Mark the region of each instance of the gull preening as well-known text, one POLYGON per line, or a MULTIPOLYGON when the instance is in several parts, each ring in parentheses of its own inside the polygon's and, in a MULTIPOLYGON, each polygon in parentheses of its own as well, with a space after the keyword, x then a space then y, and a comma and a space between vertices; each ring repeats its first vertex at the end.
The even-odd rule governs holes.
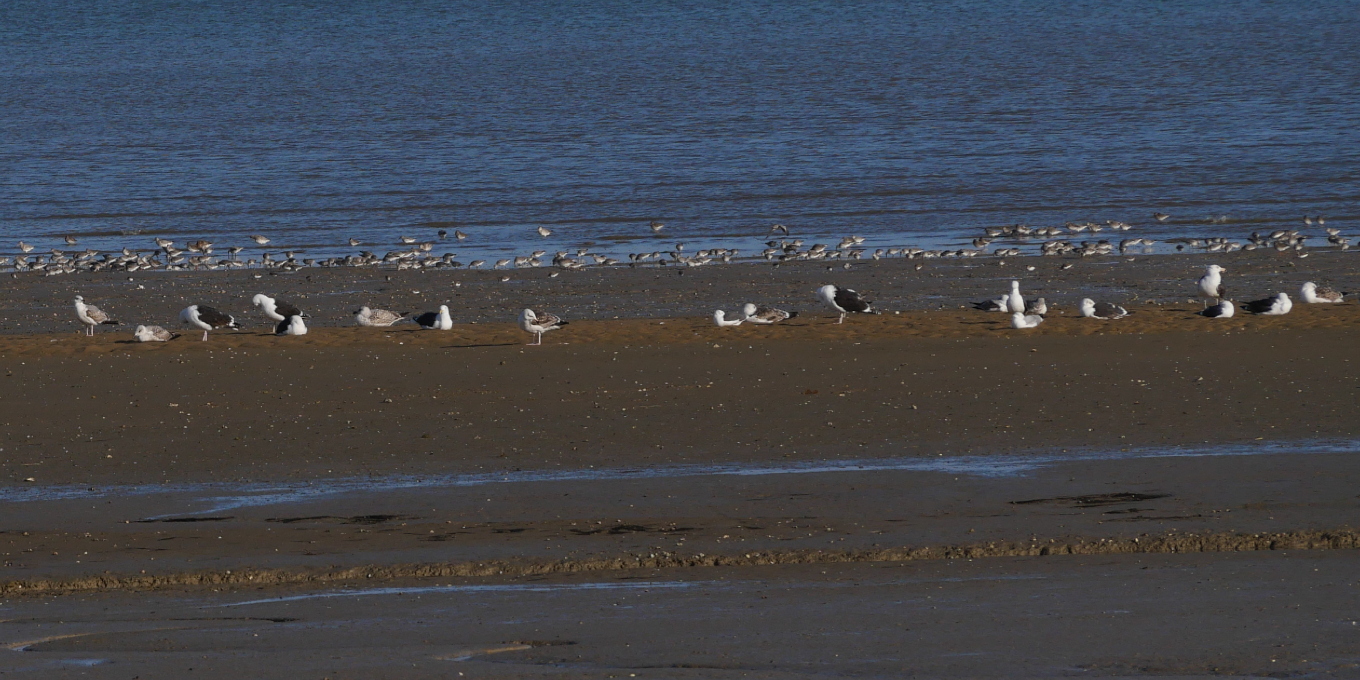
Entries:
POLYGON ((1027 301, 1025 304, 1025 313, 1042 316, 1046 315, 1048 310, 1045 299, 1041 297, 1033 301, 1027 301))
POLYGON ((1302 285, 1301 294, 1301 299, 1306 303, 1314 304, 1323 303, 1341 303, 1346 293, 1340 292, 1328 287, 1319 287, 1315 282, 1308 282, 1302 285))
POLYGON ((839 313, 838 324, 843 323, 848 313, 873 313, 871 302, 864 299, 856 291, 846 288, 840 288, 830 284, 820 287, 816 292, 818 298, 839 313))
POLYGON ((1235 308, 1232 302, 1228 300, 1222 300, 1217 304, 1207 307, 1197 314, 1210 318, 1232 318, 1235 313, 1235 308))
POLYGON ((1226 297, 1226 289, 1221 276, 1226 270, 1220 266, 1215 264, 1206 266, 1206 272, 1198 281, 1198 289, 1199 297, 1204 298, 1206 307, 1208 306, 1208 300, 1218 301, 1226 297))
POLYGON ((781 309, 759 306, 752 303, 747 303, 743 306, 741 319, 754 324, 765 325, 777 323, 797 316, 798 312, 789 312, 781 309))
POLYGON ((1110 303, 1102 302, 1098 303, 1088 297, 1080 302, 1080 312, 1083 317, 1110 320, 1120 319, 1130 314, 1124 307, 1110 303))
POLYGON ((1263 315, 1283 315, 1289 313, 1292 308, 1292 302, 1286 293, 1281 292, 1272 297, 1249 302, 1244 304, 1244 310, 1254 314, 1263 315))
POLYGON ((100 325, 119 325, 120 322, 110 317, 104 312, 95 306, 86 304, 82 296, 76 296, 74 300, 76 315, 81 322, 86 325, 85 335, 93 337, 95 326, 100 325))
POLYGON ((265 316, 276 322, 282 322, 293 316, 298 316, 304 318, 312 318, 294 305, 290 303, 270 297, 264 294, 256 294, 252 301, 254 305, 261 308, 265 316))
POLYGON ((195 304, 186 308, 181 312, 180 317, 183 322, 204 331, 202 341, 207 341, 209 331, 224 328, 230 328, 238 331, 241 327, 232 316, 208 306, 195 304))
POLYGON ((1013 312, 1011 315, 1011 324, 1014 329, 1025 329, 1034 328, 1040 325, 1044 320, 1044 316, 1034 315, 1027 315, 1021 312, 1013 312))
POLYGON ((372 309, 365 306, 354 312, 356 323, 362 326, 381 327, 389 327, 405 318, 407 314, 392 312, 387 310, 377 309, 372 309))
POLYGON ((134 335, 139 342, 166 342, 180 335, 179 334, 170 332, 160 326, 151 326, 139 325, 135 330, 134 335))
POLYGON ((527 344, 532 345, 542 345, 542 333, 558 329, 568 323, 554 315, 525 308, 519 316, 519 325, 522 330, 535 335, 535 341, 527 344))
POLYGON ((448 307, 442 304, 437 312, 426 312, 414 317, 413 321, 423 329, 428 330, 442 330, 446 331, 452 329, 452 322, 448 307))
POLYGON ((293 335, 298 336, 307 334, 308 330, 301 315, 290 315, 286 320, 281 321, 275 326, 275 335, 293 335))
POLYGON ((1011 290, 1007 297, 1007 310, 1012 313, 1024 313, 1026 310, 1025 302, 1020 293, 1018 280, 1011 280, 1011 290))
POLYGON ((741 325, 746 320, 742 318, 728 319, 726 318, 726 314, 724 310, 719 309, 714 311, 712 317, 715 324, 720 327, 732 327, 741 325))

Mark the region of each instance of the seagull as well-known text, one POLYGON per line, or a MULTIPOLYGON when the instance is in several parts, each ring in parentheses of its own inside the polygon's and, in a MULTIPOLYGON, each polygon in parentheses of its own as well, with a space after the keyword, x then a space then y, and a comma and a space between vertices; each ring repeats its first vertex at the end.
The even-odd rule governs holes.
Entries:
POLYGON ((1344 293, 1325 287, 1319 287, 1313 282, 1308 282, 1302 285, 1301 294, 1301 299, 1306 303, 1338 303, 1343 301, 1344 293))
POLYGON ((1080 307, 1080 312, 1083 317, 1111 320, 1122 318, 1129 315, 1127 311, 1124 307, 1105 302, 1097 303, 1089 298, 1081 300, 1080 307))
POLYGON ((1025 313, 1043 316, 1047 314, 1047 306, 1044 298, 1041 297, 1034 301, 1025 302, 1025 313))
POLYGON ((715 310, 712 317, 716 325, 720 327, 729 327, 742 325, 741 324, 746 320, 742 318, 732 319, 726 319, 726 314, 724 310, 718 309, 720 310, 715 310))
POLYGON ((1198 280, 1199 297, 1206 298, 1206 308, 1209 299, 1216 300, 1223 299, 1227 292, 1222 280, 1221 274, 1227 271, 1219 265, 1215 264, 1207 266, 1205 275, 1198 280))
POLYGON ((438 312, 426 312, 414 317, 413 321, 419 325, 422 329, 429 330, 443 330, 447 331, 452 329, 452 322, 447 305, 441 305, 438 312))
POLYGON ((537 233, 541 236, 546 238, 552 234, 551 230, 540 225, 537 229, 537 233))
POLYGON ((1243 308, 1250 313, 1262 315, 1283 315, 1289 313, 1292 308, 1292 302, 1286 293, 1281 292, 1272 297, 1246 303, 1243 308))
POLYGON ((94 330, 97 325, 119 325, 120 322, 111 318, 103 311, 92 305, 87 305, 84 301, 82 296, 75 296, 75 308, 78 319, 87 326, 86 335, 90 336, 94 336, 94 330))
POLYGON ((871 302, 863 299, 857 292, 851 289, 843 288, 828 284, 819 288, 816 292, 818 298, 840 314, 838 324, 843 323, 848 313, 874 313, 871 307, 871 302))
POLYGON ((262 235, 249 235, 248 237, 256 243, 262 246, 270 243, 270 239, 262 235))
POLYGON ((1230 318, 1234 316, 1235 310, 1233 303, 1228 300, 1223 300, 1216 304, 1206 308, 1197 314, 1210 318, 1230 318))
POLYGON ((170 332, 159 326, 151 326, 139 325, 133 334, 139 342, 165 342, 179 336, 180 334, 170 332))
POLYGON ((1007 309, 1012 313, 1024 313, 1027 309, 1023 298, 1020 293, 1018 280, 1012 280, 1011 285, 1011 291, 1007 299, 1007 309))
POLYGON ((401 320, 407 316, 403 313, 398 313, 380 309, 373 309, 365 306, 354 312, 356 322, 361 326, 384 327, 388 327, 401 320))
POLYGON ((1158 212, 1154 212, 1151 216, 1159 222, 1164 222, 1170 218, 1171 216, 1168 214, 1158 212))
POLYGON ((1011 324, 1014 329, 1023 329, 1034 328, 1038 326, 1044 321, 1044 317, 1037 315, 1026 315, 1020 312, 1013 312, 1011 315, 1011 324))
POLYGON ((204 334, 202 340, 207 341, 209 331, 224 328, 238 330, 242 328, 231 315, 219 311, 213 308, 203 305, 191 305, 183 310, 180 315, 181 320, 185 323, 203 330, 204 334))
POLYGON ((775 308, 761 307, 751 303, 746 303, 743 307, 741 320, 760 325, 767 325, 777 323, 797 316, 798 312, 790 312, 775 308))
POLYGON ((1003 294, 1000 298, 979 302, 972 303, 975 309, 991 312, 1004 312, 1008 311, 1008 306, 1007 302, 1010 294, 1003 294))
POLYGON ((311 317, 292 304, 284 301, 275 299, 263 294, 256 294, 252 301, 255 306, 260 307, 265 315, 272 320, 280 322, 286 321, 290 316, 299 316, 305 319, 311 317))
POLYGON ((561 328, 560 327, 569 324, 554 315, 542 312, 537 312, 531 309, 524 309, 519 316, 519 325, 522 330, 535 335, 535 341, 528 345, 541 345, 543 333, 561 328))
POLYGON ((303 317, 299 315, 289 315, 286 320, 281 321, 275 326, 275 335, 304 335, 309 331, 303 321, 303 317))
POLYGON ((649 225, 650 229, 655 233, 660 233, 665 226, 664 223, 657 221, 652 221, 649 225))

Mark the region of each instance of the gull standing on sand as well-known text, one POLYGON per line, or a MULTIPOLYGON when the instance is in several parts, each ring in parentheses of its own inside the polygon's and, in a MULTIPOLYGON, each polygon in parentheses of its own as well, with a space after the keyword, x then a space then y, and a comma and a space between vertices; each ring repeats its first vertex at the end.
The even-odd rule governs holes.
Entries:
POLYGON ((1232 318, 1235 313, 1235 308, 1233 304, 1230 300, 1222 300, 1217 304, 1206 308, 1197 314, 1210 318, 1232 318))
POLYGON ((403 319, 407 315, 380 309, 373 309, 365 306, 354 312, 356 323, 361 326, 380 327, 390 327, 395 323, 403 319))
POLYGON ((1323 303, 1341 303, 1346 294, 1327 287, 1318 287, 1316 283, 1312 282, 1308 282, 1302 285, 1301 294, 1301 299, 1306 303, 1314 304, 1323 303))
POLYGON ((181 312, 180 317, 183 322, 204 331, 202 341, 207 341, 209 331, 224 328, 230 328, 238 331, 241 327, 232 316, 208 306, 195 304, 186 308, 181 312))
POLYGON ((568 323, 554 315, 525 308, 519 316, 519 325, 522 330, 535 335, 535 341, 527 344, 532 345, 541 345, 543 333, 560 328, 568 323))
POLYGON ((1025 302, 1020 293, 1018 280, 1012 280, 1011 285, 1011 291, 1007 298, 1007 309, 1012 313, 1019 313, 1023 314, 1026 310, 1025 302))
POLYGON ((1272 297, 1249 302, 1244 305, 1244 310, 1254 314, 1263 315, 1283 315, 1289 313, 1292 308, 1292 302, 1286 293, 1281 292, 1272 297))
POLYGON ((1026 329, 1038 327, 1044 321, 1044 317, 1037 315, 1026 315, 1021 312, 1013 312, 1011 315, 1011 324, 1014 329, 1026 329))
POLYGON ((840 288, 830 284, 820 287, 816 292, 818 298, 839 313, 838 324, 842 324, 849 313, 874 313, 871 307, 871 301, 864 300, 856 291, 846 288, 840 288))
POLYGON ((78 319, 86 325, 86 336, 94 336, 94 328, 98 325, 120 325, 119 321, 111 318, 104 312, 96 307, 85 303, 82 296, 76 296, 74 300, 75 308, 78 319))
POLYGON ((741 325, 746 320, 742 318, 728 319, 726 318, 726 314, 724 310, 719 309, 714 311, 712 318, 718 327, 732 327, 741 325))
POLYGON ((298 316, 304 318, 312 318, 294 305, 290 303, 270 297, 264 294, 256 294, 252 301, 254 305, 261 308, 265 316, 276 322, 282 322, 293 316, 298 316))
POLYGON ((760 325, 767 325, 777 323, 797 316, 799 312, 789 312, 781 309, 758 306, 752 303, 747 303, 743 306, 741 320, 760 325))
POLYGON ((437 312, 425 312, 413 318, 414 322, 418 324, 423 330, 442 330, 447 331, 452 329, 452 321, 450 316, 448 307, 442 304, 437 312))
POLYGON ((307 334, 308 330, 303 321, 303 317, 299 315, 290 315, 287 319, 278 323, 275 328, 275 335, 293 335, 298 336, 307 334))
POLYGON ((1080 312, 1083 317, 1100 319, 1105 320, 1114 320, 1130 315, 1124 307, 1109 303, 1102 302, 1098 303, 1089 298, 1081 300, 1080 307, 1080 312))
POLYGON ((180 335, 179 334, 170 332, 160 326, 151 326, 139 325, 135 330, 134 335, 139 342, 166 342, 180 335))
POLYGON ((1226 295, 1226 288, 1220 275, 1227 270, 1216 264, 1206 266, 1206 272, 1198 281, 1198 290, 1200 298, 1205 298, 1205 305, 1208 306, 1208 300, 1222 300, 1226 295))

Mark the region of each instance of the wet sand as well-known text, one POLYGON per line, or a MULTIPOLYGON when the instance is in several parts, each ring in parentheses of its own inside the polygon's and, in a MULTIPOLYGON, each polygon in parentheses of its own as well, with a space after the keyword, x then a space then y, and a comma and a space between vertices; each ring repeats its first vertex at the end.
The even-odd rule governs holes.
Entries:
MULTIPOLYGON (((1002 315, 956 309, 963 287, 929 289, 952 304, 930 306, 924 292, 880 285, 910 303, 839 325, 815 307, 785 326, 718 329, 701 317, 653 314, 620 291, 622 319, 611 319, 592 286, 545 278, 532 291, 581 314, 537 348, 503 318, 517 300, 478 299, 485 316, 449 332, 331 327, 357 299, 312 306, 319 321, 309 336, 280 338, 254 331, 137 345, 124 333, 79 337, 63 315, 50 332, 0 335, 0 442, 5 642, 98 631, 26 647, 0 668, 73 668, 71 659, 104 659, 80 671, 118 675, 133 667, 174 676, 207 655, 202 667, 226 677, 232 667, 211 649, 241 652, 262 670, 301 650, 286 666, 326 674, 329 650, 354 644, 325 622, 342 619, 378 633, 384 642, 335 655, 358 677, 476 670, 478 675, 790 676, 832 673, 1038 674, 1157 675, 1276 672, 1347 673, 1353 581, 1342 577, 1360 546, 1354 351, 1357 305, 1299 306, 1288 317, 1203 320, 1184 294, 1191 257, 1154 259, 1129 285, 1138 314, 1116 323, 1073 318, 1071 305, 1034 331, 1011 331, 1002 315), (207 609, 232 602, 375 586, 422 587, 449 583, 512 588, 455 594, 348 599, 322 614, 307 599, 300 621, 222 623, 207 609), (526 583, 603 584, 742 582, 730 593, 714 585, 663 587, 633 614, 619 618, 615 593, 592 586, 567 595, 513 594, 526 583), (224 639, 281 633, 268 648, 238 648, 224 639), (1180 644, 1176 631, 1216 630, 1200 647, 1180 644), (148 604, 112 624, 103 608, 122 609, 146 596, 148 604), (437 640, 411 630, 430 619, 447 623, 437 640), (1303 638, 1320 645, 1317 652, 1274 652, 1303 638), (714 607, 750 608, 750 615, 695 616, 714 607), (1016 655, 1054 637, 1063 641, 1044 655, 1016 655), (925 604, 928 588, 957 589, 944 602, 925 604), (1052 603, 1052 617, 1036 616, 1035 600, 1052 603), (1259 588, 1288 578, 1270 601, 1259 588), (110 634, 167 626, 178 632, 110 634)), ((702 312, 709 299, 767 301, 742 288, 741 267, 623 273, 621 277, 674 277, 670 310, 702 312)), ((155 285, 244 299, 256 281, 235 273, 156 279, 139 293, 97 276, 126 310, 155 285)), ((823 279, 813 269, 769 269, 791 296, 823 279)), ((25 295, 65 296, 73 280, 16 283, 25 295)), ((853 268, 848 276, 918 276, 893 261, 853 268)), ((1338 286, 1349 254, 1335 254, 1329 275, 1338 286)), ((1051 276, 1096 277, 1084 261, 1066 271, 1051 276)), ((1082 279, 1052 279, 1052 290, 1081 289, 1082 279)), ((1274 280, 1266 269, 1242 276, 1264 287, 1274 280)), ((967 282, 995 289, 1010 273, 967 282)), ((8 324, 20 303, 6 295, 8 324)))

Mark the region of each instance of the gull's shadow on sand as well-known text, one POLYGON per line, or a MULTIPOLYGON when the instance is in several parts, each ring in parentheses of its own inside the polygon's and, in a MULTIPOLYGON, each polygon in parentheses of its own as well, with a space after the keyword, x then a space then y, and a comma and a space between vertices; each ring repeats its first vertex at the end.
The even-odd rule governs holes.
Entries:
POLYGON ((524 343, 506 342, 504 343, 480 343, 460 345, 454 345, 443 347, 445 349, 468 348, 495 347, 517 346, 524 343))

